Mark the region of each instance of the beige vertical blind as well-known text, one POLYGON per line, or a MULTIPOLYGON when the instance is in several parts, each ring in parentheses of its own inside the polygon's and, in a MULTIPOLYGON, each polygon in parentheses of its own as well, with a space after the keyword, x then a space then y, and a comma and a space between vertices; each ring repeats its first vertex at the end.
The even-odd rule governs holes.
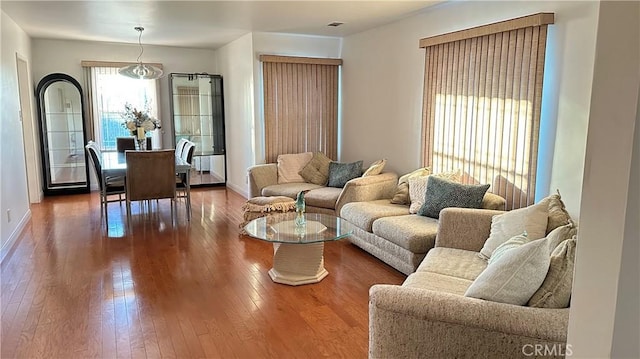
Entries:
POLYGON ((547 30, 547 24, 553 23, 553 14, 543 13, 420 40, 420 45, 426 49, 422 136, 424 166, 431 166, 434 172, 462 169, 465 183, 492 183, 491 191, 506 198, 508 209, 519 208, 534 203, 542 86, 547 30))
POLYGON ((177 88, 177 95, 178 99, 177 104, 178 108, 176 113, 180 115, 176 118, 180 125, 179 130, 184 133, 196 134, 196 130, 200 130, 199 125, 194 129, 194 124, 199 123, 200 109, 199 87, 179 86, 177 88))
POLYGON ((265 113, 265 162, 275 162, 279 154, 296 153, 310 151, 319 151, 325 153, 329 158, 337 159, 338 85, 339 67, 343 61, 339 59, 323 59, 261 55, 260 59, 263 63, 263 78, 265 113))

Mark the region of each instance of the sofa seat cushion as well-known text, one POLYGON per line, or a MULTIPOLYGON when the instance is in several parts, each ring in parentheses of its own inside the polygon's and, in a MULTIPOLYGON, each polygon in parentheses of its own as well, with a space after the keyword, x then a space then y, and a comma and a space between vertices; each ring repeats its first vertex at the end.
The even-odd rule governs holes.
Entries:
POLYGON ((311 190, 323 187, 321 186, 309 183, 287 183, 285 184, 279 184, 267 186, 262 189, 262 196, 284 196, 296 199, 297 194, 301 191, 306 190, 311 190))
POLYGON ((392 204, 389 199, 378 200, 365 202, 354 202, 344 205, 341 210, 340 216, 360 228, 371 233, 373 222, 378 219, 385 217, 407 215, 409 214, 409 207, 405 205, 392 204))
POLYGON ((415 272, 407 277, 406 281, 401 285, 405 287, 423 289, 449 293, 463 296, 467 289, 471 285, 472 281, 467 279, 430 272, 415 272))
POLYGON ((306 193, 304 197, 306 205, 322 208, 327 208, 334 209, 338 198, 342 190, 341 188, 325 187, 314 189, 306 193))
POLYGON ((375 220, 372 226, 373 233, 394 243, 414 253, 425 253, 434 247, 438 224, 438 220, 432 218, 414 215, 407 215, 403 216, 398 216, 386 217, 375 220))
POLYGON ((470 281, 475 280, 480 273, 487 267, 487 262, 478 256, 477 252, 459 249, 442 247, 436 247, 429 251, 423 261, 418 268, 416 272, 427 272, 440 274, 464 279, 470 281))

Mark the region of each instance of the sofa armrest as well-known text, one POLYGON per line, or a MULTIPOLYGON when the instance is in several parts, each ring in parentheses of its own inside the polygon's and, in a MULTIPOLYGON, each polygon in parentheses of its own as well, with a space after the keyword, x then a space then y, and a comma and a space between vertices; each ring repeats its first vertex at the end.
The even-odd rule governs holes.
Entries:
POLYGON ((262 164, 256 165, 249 167, 247 171, 248 175, 249 193, 249 198, 257 197, 262 195, 262 189, 267 186, 277 184, 277 166, 274 162, 269 164, 262 164))
POLYGON ((492 216, 503 213, 503 211, 480 209, 454 208, 445 208, 440 213, 438 231, 436 238, 435 246, 453 248, 479 252, 488 238, 490 233, 492 216))
POLYGON ((519 306, 493 302, 425 289, 413 288, 391 285, 375 285, 370 288, 369 303, 369 358, 404 358, 423 357, 427 358, 456 357, 523 357, 526 350, 531 349, 537 344, 546 344, 550 346, 562 346, 566 343, 569 309, 545 309, 519 306))
POLYGON ((353 179, 347 182, 339 196, 336 202, 335 213, 339 215, 341 208, 346 204, 352 202, 358 202, 369 201, 386 198, 391 198, 397 186, 398 177, 396 173, 390 172, 385 172, 374 176, 360 177, 353 179))

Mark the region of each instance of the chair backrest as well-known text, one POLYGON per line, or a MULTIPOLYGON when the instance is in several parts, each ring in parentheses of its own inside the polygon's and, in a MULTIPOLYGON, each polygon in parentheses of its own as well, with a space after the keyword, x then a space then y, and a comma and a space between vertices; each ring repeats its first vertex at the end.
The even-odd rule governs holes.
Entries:
POLYGON ((98 184, 101 191, 103 188, 102 178, 101 161, 101 155, 100 151, 94 141, 90 141, 85 147, 86 150, 89 156, 89 158, 93 166, 98 184))
POLYGON ((186 141, 183 148, 181 156, 182 160, 183 158, 187 163, 191 164, 192 161, 195 148, 195 143, 191 141, 186 141))
POLYGON ((173 150, 162 150, 158 151, 126 151, 125 154, 127 166, 126 175, 127 198, 134 201, 152 199, 171 198, 175 198, 176 191, 175 174, 175 154, 173 150))
POLYGON ((135 144, 135 139, 132 137, 117 137, 116 140, 116 146, 117 152, 119 152, 123 153, 127 150, 134 150, 136 149, 135 144))
POLYGON ((184 138, 181 138, 177 143, 176 145, 175 152, 176 157, 182 157, 182 156, 183 149, 188 140, 184 138))

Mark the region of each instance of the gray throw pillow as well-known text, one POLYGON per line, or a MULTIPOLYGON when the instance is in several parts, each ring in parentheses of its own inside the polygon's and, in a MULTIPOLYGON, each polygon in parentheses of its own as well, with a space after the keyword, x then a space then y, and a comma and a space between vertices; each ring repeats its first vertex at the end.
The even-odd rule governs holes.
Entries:
POLYGON ((483 198, 485 194, 490 186, 489 184, 481 185, 468 185, 450 181, 430 175, 427 185, 424 203, 416 214, 438 219, 441 210, 448 207, 471 208, 481 208, 483 198))
POLYGON ((331 162, 329 165, 329 177, 327 186, 330 187, 342 188, 350 180, 354 178, 360 177, 362 174, 362 167, 363 161, 358 161, 351 163, 347 163, 331 162))

